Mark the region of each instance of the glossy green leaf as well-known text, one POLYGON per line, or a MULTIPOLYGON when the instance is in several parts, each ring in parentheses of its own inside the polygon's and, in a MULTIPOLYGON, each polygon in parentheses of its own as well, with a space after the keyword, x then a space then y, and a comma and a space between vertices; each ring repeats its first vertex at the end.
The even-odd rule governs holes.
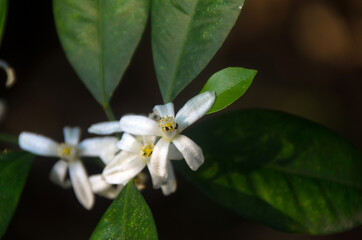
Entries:
POLYGON ((18 202, 22 191, 25 184, 28 173, 34 156, 28 153, 22 152, 11 152, 9 153, 4 153, 0 154, 0 238, 3 236, 16 208, 18 202))
POLYGON ((225 40, 238 17, 245 0, 152 0, 152 7, 151 15, 152 25, 152 48, 157 78, 164 102, 172 101, 206 66, 225 40))
POLYGON ((66 54, 70 62, 80 78, 100 104, 107 105, 124 72, 128 65, 141 37, 146 25, 149 13, 150 4, 150 0, 79 0, 75 1, 71 0, 53 0, 53 6, 57 31, 66 54))
POLYGON ((216 100, 214 104, 208 113, 213 113, 219 111, 223 109, 231 104, 243 95, 247 90, 251 84, 257 72, 256 70, 252 70, 239 67, 230 67, 217 72, 212 76, 211 76, 201 91, 201 92, 210 91, 214 91, 216 94, 216 100))
POLYGON ((0 46, 1 44, 5 27, 6 18, 7 16, 8 4, 7 0, 0 0, 0 46))
POLYGON ((120 239, 129 240, 127 239, 138 240, 149 240, 158 239, 156 227, 150 209, 140 193, 131 180, 124 188, 105 213, 93 233, 91 239, 97 240, 108 239, 106 240, 120 239))
POLYGON ((222 115, 205 122, 194 128, 187 134, 202 147, 205 157, 205 163, 197 172, 190 171, 185 164, 179 164, 180 169, 207 195, 226 207, 243 216, 283 231, 316 234, 326 234, 345 231, 361 224, 362 220, 362 153, 341 137, 329 130, 319 125, 298 117, 275 111, 259 110, 245 110, 222 115))

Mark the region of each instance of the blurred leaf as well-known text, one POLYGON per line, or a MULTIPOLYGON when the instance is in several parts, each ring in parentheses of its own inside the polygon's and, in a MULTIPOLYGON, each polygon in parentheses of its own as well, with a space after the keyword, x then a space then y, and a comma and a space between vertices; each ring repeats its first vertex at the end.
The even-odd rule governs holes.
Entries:
POLYGON ((0 0, 0 46, 1 44, 3 35, 5 27, 6 18, 7 16, 8 4, 7 0, 0 0))
POLYGON ((152 23, 152 48, 157 78, 164 102, 168 102, 173 100, 206 66, 224 41, 235 23, 240 13, 245 0, 229 0, 225 1, 205 0, 184 0, 180 1, 172 0, 153 0, 152 5, 151 17, 152 23))
POLYGON ((11 152, 9 153, 1 153, 0 156, 0 222, 0 238, 3 236, 15 210, 25 183, 34 156, 28 153, 22 152, 11 152))
POLYGON ((100 104, 107 105, 109 102, 113 92, 119 83, 123 75, 140 40, 148 19, 150 4, 150 0, 80 0, 76 1, 70 0, 53 0, 53 6, 57 31, 66 54, 70 62, 81 79, 95 98, 100 104))
POLYGON ((150 210, 147 204, 131 180, 123 189, 107 210, 98 224, 91 237, 91 239, 106 239, 108 240, 117 239, 147 240, 158 239, 157 234, 157 230, 150 210))
POLYGON ((185 164, 178 165, 182 172, 207 195, 221 204, 244 217, 252 219, 282 231, 316 234, 326 234, 345 231, 362 224, 362 153, 348 142, 331 131, 319 125, 298 117, 275 111, 259 110, 245 110, 223 115, 201 124, 190 132, 190 137, 201 146, 205 155, 205 164, 196 172, 190 171, 185 164))
POLYGON ((257 72, 256 70, 252 70, 239 67, 230 67, 217 72, 212 76, 211 76, 201 91, 201 92, 210 91, 215 91, 216 95, 216 100, 214 104, 208 113, 213 113, 221 110, 230 105, 244 94, 251 84, 257 72))

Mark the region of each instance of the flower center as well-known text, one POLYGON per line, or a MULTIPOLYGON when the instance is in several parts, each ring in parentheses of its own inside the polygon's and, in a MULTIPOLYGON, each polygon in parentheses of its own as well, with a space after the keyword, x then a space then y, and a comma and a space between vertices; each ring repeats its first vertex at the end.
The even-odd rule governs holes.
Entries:
POLYGON ((171 116, 166 115, 166 117, 161 117, 161 118, 158 122, 160 127, 164 133, 172 132, 178 128, 178 124, 176 122, 175 124, 174 118, 175 117, 171 116))
POLYGON ((141 148, 141 156, 145 158, 147 157, 151 157, 153 152, 154 146, 155 145, 151 142, 146 142, 146 144, 144 144, 141 148))
POLYGON ((65 143, 61 143, 58 147, 57 152, 58 150, 58 155, 64 160, 68 162, 76 160, 77 156, 77 151, 76 147, 73 146, 69 144, 65 143))

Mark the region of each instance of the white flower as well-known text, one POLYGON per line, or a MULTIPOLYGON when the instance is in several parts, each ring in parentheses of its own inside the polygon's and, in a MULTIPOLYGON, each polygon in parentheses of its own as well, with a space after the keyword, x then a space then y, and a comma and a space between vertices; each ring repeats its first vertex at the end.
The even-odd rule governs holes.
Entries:
POLYGON ((104 161, 108 158, 112 148, 117 150, 115 146, 118 138, 109 137, 86 139, 79 143, 80 135, 80 128, 76 127, 64 127, 63 131, 65 139, 65 143, 58 143, 51 139, 41 135, 27 132, 22 132, 19 137, 19 146, 23 149, 38 155, 52 157, 57 157, 61 158, 53 167, 50 174, 50 179, 62 187, 67 188, 72 185, 77 198, 86 209, 92 209, 94 202, 94 197, 85 167, 84 166, 80 159, 81 156, 90 156, 94 157, 99 156, 104 161), (66 179, 68 168, 69 172, 70 181, 66 179))
POLYGON ((187 137, 180 134, 183 130, 202 117, 212 106, 215 100, 215 92, 204 92, 189 100, 179 111, 175 116, 173 103, 168 103, 164 105, 158 105, 154 107, 154 112, 160 116, 160 120, 157 122, 144 116, 130 115, 122 117, 120 121, 120 126, 123 131, 136 135, 147 136, 160 136, 161 138, 156 144, 150 161, 149 168, 152 173, 164 179, 167 179, 167 173, 168 155, 170 150, 173 145, 180 151, 188 165, 192 170, 196 170, 204 163, 204 157, 201 149, 197 144, 187 137))
POLYGON ((110 184, 107 182, 102 174, 97 174, 89 177, 89 179, 91 186, 93 192, 97 194, 106 198, 112 199, 116 198, 120 191, 123 189, 124 185, 123 184, 119 184, 116 186, 112 186, 114 185, 110 184))
POLYGON ((105 135, 112 134, 117 132, 121 132, 120 123, 119 121, 106 121, 108 122, 104 122, 93 124, 88 128, 88 132, 101 135, 105 135))
MULTIPOLYGON (((124 133, 121 140, 117 144, 118 148, 122 150, 105 168, 103 172, 103 175, 107 182, 113 184, 120 184, 124 185, 143 170, 146 165, 149 167, 150 160, 153 154, 154 144, 156 137, 152 136, 144 137, 143 140, 137 139, 130 134, 124 133)), ((157 176, 150 170, 151 177, 155 188, 161 188, 164 194, 168 195, 172 193, 176 190, 177 185, 172 166, 169 160, 167 164, 168 177, 165 181, 157 176)), ((182 157, 178 151, 174 149, 167 158, 174 159, 181 159, 182 157)))

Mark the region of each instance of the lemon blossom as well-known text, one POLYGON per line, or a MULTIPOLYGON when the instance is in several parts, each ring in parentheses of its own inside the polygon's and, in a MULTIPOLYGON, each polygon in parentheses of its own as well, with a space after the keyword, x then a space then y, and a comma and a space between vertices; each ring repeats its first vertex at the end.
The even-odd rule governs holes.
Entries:
POLYGON ((53 167, 50 174, 50 179, 62 187, 67 188, 72 185, 76 196, 81 204, 87 209, 92 209, 94 202, 94 195, 90 183, 88 179, 88 175, 84 166, 80 159, 81 156, 98 156, 102 159, 108 158, 111 153, 110 148, 117 150, 115 146, 118 138, 110 137, 96 138, 86 139, 79 143, 80 135, 80 128, 76 127, 64 127, 63 131, 65 139, 64 143, 59 143, 47 137, 33 133, 27 132, 22 132, 19 136, 19 146, 23 149, 38 155, 52 157, 59 157, 60 159, 53 167), (69 172, 70 181, 66 179, 68 168, 69 172))
MULTIPOLYGON (((147 136, 142 139, 138 138, 138 139, 127 133, 124 133, 121 140, 117 144, 118 148, 122 150, 109 164, 107 164, 103 172, 104 177, 108 183, 125 185, 131 179, 141 172, 147 164, 148 167, 153 153, 156 137, 152 136, 147 136)), ((166 180, 164 181, 157 176, 153 174, 152 170, 149 168, 154 188, 161 188, 164 194, 168 195, 172 193, 176 190, 177 184, 171 163, 168 160, 167 166, 168 176, 166 180)), ((180 153, 175 149, 168 154, 168 158, 175 159, 181 159, 182 157, 180 153)))
POLYGON ((204 162, 204 157, 201 148, 189 138, 181 134, 180 134, 183 130, 202 117, 213 106, 215 99, 215 93, 207 91, 199 94, 188 101, 175 116, 173 103, 168 103, 164 105, 158 105, 154 107, 154 112, 160 116, 160 120, 157 122, 147 117, 135 115, 128 115, 121 118, 120 123, 120 128, 125 132, 136 135, 147 136, 159 136, 161 137, 155 146, 150 161, 149 168, 152 173, 166 180, 168 173, 167 169, 168 159, 168 154, 171 146, 175 146, 181 153, 189 167, 193 170, 197 170, 204 162))
MULTIPOLYGON (((115 186, 114 185, 107 182, 102 174, 96 174, 89 177, 89 181, 93 192, 99 195, 109 199, 114 199, 119 193, 123 188, 124 186, 123 184, 119 184, 115 186)), ((110 144, 106 145, 108 143, 104 142, 106 143, 101 147, 103 148, 100 157, 104 164, 106 165, 114 158, 116 154, 119 150, 116 145, 118 141, 118 139, 114 138, 114 139, 110 144)), ((88 149, 92 150, 97 149, 97 146, 90 146, 93 144, 99 144, 95 141, 92 141, 92 139, 88 139, 84 141, 83 145, 87 145, 86 149, 88 149)), ((106 139, 108 138, 103 138, 106 139)))
POLYGON ((118 132, 122 132, 120 126, 120 122, 118 121, 107 121, 105 122, 104 122, 93 124, 88 128, 88 132, 101 135, 105 135, 112 134, 118 132))

